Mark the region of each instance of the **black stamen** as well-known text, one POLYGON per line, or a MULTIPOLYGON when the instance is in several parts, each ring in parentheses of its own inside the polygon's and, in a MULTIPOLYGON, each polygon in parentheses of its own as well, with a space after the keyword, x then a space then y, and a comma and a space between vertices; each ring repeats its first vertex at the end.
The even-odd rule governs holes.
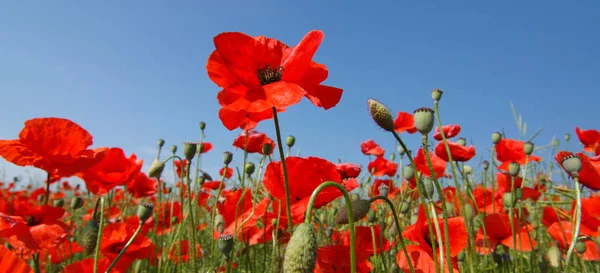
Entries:
POLYGON ((261 85, 265 85, 276 82, 280 81, 282 78, 283 70, 283 66, 275 67, 271 67, 268 65, 263 68, 257 69, 257 75, 258 79, 261 84, 261 85))

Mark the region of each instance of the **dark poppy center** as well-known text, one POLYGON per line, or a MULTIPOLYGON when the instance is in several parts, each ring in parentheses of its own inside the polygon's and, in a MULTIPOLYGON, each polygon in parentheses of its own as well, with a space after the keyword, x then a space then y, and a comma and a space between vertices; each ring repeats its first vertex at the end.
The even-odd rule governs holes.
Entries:
POLYGON ((282 78, 283 70, 283 66, 276 67, 272 67, 269 65, 265 66, 265 67, 257 69, 257 77, 262 86, 272 83, 280 81, 282 78))
POLYGON ((437 240, 436 241, 434 236, 433 240, 434 239, 433 243, 431 240, 432 239, 430 235, 428 234, 425 236, 424 237, 425 241, 428 243, 431 248, 433 248, 434 245, 437 249, 439 246, 437 240))

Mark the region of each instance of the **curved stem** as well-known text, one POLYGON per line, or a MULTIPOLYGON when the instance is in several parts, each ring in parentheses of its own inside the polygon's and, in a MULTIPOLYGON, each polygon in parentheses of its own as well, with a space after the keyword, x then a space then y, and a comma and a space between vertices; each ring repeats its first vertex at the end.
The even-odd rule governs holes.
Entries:
POLYGON ((566 261, 566 272, 568 272, 570 261, 580 232, 581 216, 581 191, 578 179, 579 178, 575 177, 574 181, 576 193, 576 204, 575 213, 573 219, 574 222, 571 243, 567 252, 566 261))
POLYGON ((288 222, 288 228, 290 235, 293 233, 293 227, 291 214, 290 197, 288 181, 288 176, 286 164, 285 157, 282 145, 282 140, 280 131, 280 127, 278 119, 277 112, 274 106, 272 109, 274 120, 278 145, 278 148, 280 156, 281 165, 283 170, 284 180, 284 185, 286 197, 286 210, 288 222))
POLYGON ((121 250, 119 253, 109 266, 105 272, 106 273, 110 272, 110 270, 114 267, 121 257, 126 251, 128 247, 132 244, 136 237, 138 236, 142 229, 143 225, 143 224, 141 221, 138 226, 133 235, 121 250))
POLYGON ((386 197, 381 196, 377 196, 372 198, 371 197, 370 202, 372 202, 378 200, 383 200, 387 203, 391 210, 394 217, 394 220, 396 225, 399 238, 399 242, 403 251, 404 251, 405 255, 405 257, 409 266, 411 272, 415 272, 413 267, 412 262, 407 250, 400 231, 400 223, 397 216, 393 203, 386 197))
MULTIPOLYGON (((94 268, 92 272, 97 273, 98 269, 98 264, 100 253, 100 248, 103 230, 104 220, 104 208, 105 204, 103 196, 99 198, 100 202, 100 218, 98 236, 96 244, 94 259, 94 268)), ((96 210, 95 209, 94 214, 94 218, 96 214, 96 210)), ((96 205, 96 209, 98 205, 98 203, 97 202, 96 205)))
MULTIPOLYGON (((342 185, 332 181, 328 181, 321 184, 314 190, 309 201, 305 216, 305 223, 309 224, 311 221, 312 212, 314 203, 318 195, 325 187, 332 186, 338 189, 342 193, 345 200, 348 213, 348 223, 350 231, 350 245, 351 273, 356 273, 356 249, 353 213, 351 204, 351 200, 347 192, 342 185)), ((288 217, 289 220, 292 217, 288 217)))

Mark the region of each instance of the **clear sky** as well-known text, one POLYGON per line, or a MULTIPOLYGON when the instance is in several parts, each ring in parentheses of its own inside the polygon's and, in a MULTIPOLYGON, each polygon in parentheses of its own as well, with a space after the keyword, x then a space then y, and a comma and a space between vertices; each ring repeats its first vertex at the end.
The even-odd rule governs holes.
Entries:
MULTIPOLYGON (((565 133, 574 134, 572 147, 579 147, 574 132, 575 127, 600 129, 597 111, 600 98, 600 32, 600 2, 591 0, 572 1, 277 1, 5 1, 0 5, 0 112, 2 119, 0 139, 15 139, 28 118, 53 116, 68 118, 80 124, 94 136, 94 146, 117 146, 144 159, 146 167, 154 156, 157 139, 164 138, 168 145, 199 140, 199 121, 207 122, 206 141, 214 143, 215 149, 207 154, 202 164, 214 177, 220 167, 222 151, 235 150, 231 144, 240 131, 229 132, 218 119, 217 86, 208 79, 205 64, 214 48, 212 37, 224 31, 237 31, 276 38, 293 46, 311 29, 324 30, 325 38, 313 60, 328 65, 329 77, 325 84, 345 89, 341 101, 335 108, 325 111, 304 100, 280 115, 283 136, 295 135, 302 156, 319 156, 335 162, 339 159, 365 165, 369 159, 360 153, 360 142, 372 138, 391 153, 395 140, 371 122, 366 105, 367 99, 374 98, 384 102, 394 113, 432 106, 430 92, 433 87, 445 90, 440 112, 444 123, 458 123, 463 127, 461 135, 476 145, 478 154, 472 165, 489 156, 491 132, 505 130, 510 138, 519 138, 509 103, 513 102, 528 125, 527 137, 544 125, 544 132, 534 141, 539 145, 548 144, 555 135, 562 140, 565 133)), ((265 121, 257 127, 275 139, 273 121, 265 121)), ((414 151, 417 147, 418 135, 404 136, 414 151)), ((242 154, 238 151, 233 162, 241 166, 242 154)), ((5 164, 11 173, 21 171, 5 164)))

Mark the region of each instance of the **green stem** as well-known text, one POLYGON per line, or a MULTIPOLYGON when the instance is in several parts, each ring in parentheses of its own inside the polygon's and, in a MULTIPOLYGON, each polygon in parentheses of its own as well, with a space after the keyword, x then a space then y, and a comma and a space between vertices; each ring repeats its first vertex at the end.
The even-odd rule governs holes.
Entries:
POLYGON ((293 222, 292 224, 290 197, 288 180, 288 176, 285 157, 282 145, 282 140, 280 131, 280 127, 278 119, 277 112, 275 106, 272 109, 273 114, 277 140, 278 144, 278 148, 280 156, 281 165, 283 170, 284 180, 284 185, 286 197, 286 208, 288 227, 289 232, 291 237, 293 233, 293 222))
MULTIPOLYGON (((217 208, 219 198, 223 188, 225 187, 224 183, 225 177, 226 172, 224 171, 222 176, 221 179, 221 183, 219 184, 219 188, 216 195, 214 204, 213 205, 211 213, 211 217, 208 229, 211 239, 213 237, 214 221, 215 216, 217 208)), ((214 240, 210 240, 211 244, 210 261, 209 267, 213 265, 214 248, 215 246, 214 240)), ((225 164, 224 168, 225 170, 228 168, 228 164, 225 164)))
MULTIPOLYGON (((103 197, 100 197, 100 218, 98 236, 95 249, 94 262, 94 267, 93 272, 96 273, 98 272, 98 264, 100 253, 100 248, 103 230, 104 222, 104 208, 105 204, 104 199, 103 197)), ((97 214, 95 209, 93 216, 94 222, 96 218, 95 218, 97 214)), ((96 209, 98 205, 98 203, 97 202, 96 205, 96 209)))
POLYGON ((580 232, 581 216, 582 205, 581 204, 581 191, 578 178, 574 177, 574 181, 576 193, 576 206, 574 215, 573 220, 574 223, 571 243, 567 252, 566 261, 565 259, 566 267, 566 272, 570 272, 568 270, 570 263, 571 257, 573 253, 580 232))
MULTIPOLYGON (((321 184, 314 190, 309 201, 305 216, 305 223, 310 224, 312 215, 313 206, 316 199, 321 190, 328 186, 332 186, 338 189, 342 193, 345 200, 348 213, 348 221, 350 232, 350 251, 351 269, 351 273, 356 273, 356 250, 355 235, 353 213, 351 204, 351 200, 347 192, 342 185, 332 181, 328 181, 321 184)), ((290 217, 287 218, 290 219, 290 217)))
POLYGON ((141 221, 138 226, 133 235, 121 250, 116 257, 111 263, 105 272, 106 273, 110 272, 110 270, 114 267, 121 257, 126 251, 128 247, 132 244, 136 237, 138 236, 142 229, 143 225, 143 224, 141 221))
POLYGON ((191 160, 187 162, 186 171, 186 180, 188 188, 188 208, 190 219, 190 226, 192 241, 192 252, 193 256, 191 258, 193 262, 194 272, 198 271, 197 261, 196 238, 196 227, 195 223, 193 207, 192 203, 195 198, 191 198, 192 189, 191 186, 191 180, 189 176, 191 164, 191 160))

